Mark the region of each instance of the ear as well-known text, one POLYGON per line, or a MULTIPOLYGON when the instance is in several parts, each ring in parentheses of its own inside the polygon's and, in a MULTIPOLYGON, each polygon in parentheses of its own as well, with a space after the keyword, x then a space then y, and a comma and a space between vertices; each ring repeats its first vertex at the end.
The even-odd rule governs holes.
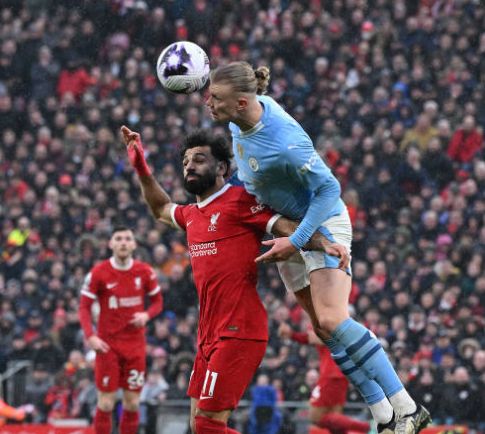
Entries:
POLYGON ((229 168, 227 166, 226 162, 220 161, 217 164, 217 175, 222 176, 227 172, 229 168))
POLYGON ((243 110, 245 110, 248 106, 248 101, 247 97, 243 96, 242 96, 238 98, 237 109, 238 111, 243 110))

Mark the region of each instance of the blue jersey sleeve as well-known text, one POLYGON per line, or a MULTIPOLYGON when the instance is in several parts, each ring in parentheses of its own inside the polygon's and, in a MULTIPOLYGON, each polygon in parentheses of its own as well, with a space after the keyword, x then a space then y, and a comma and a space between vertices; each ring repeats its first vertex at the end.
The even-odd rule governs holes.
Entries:
POLYGON ((309 240, 313 234, 321 224, 323 220, 322 216, 326 215, 333 209, 340 197, 341 192, 340 185, 329 169, 322 160, 311 144, 306 145, 289 146, 285 153, 289 175, 295 178, 295 182, 298 182, 311 192, 311 201, 304 217, 294 233, 289 237, 290 241, 296 248, 301 249, 309 240))

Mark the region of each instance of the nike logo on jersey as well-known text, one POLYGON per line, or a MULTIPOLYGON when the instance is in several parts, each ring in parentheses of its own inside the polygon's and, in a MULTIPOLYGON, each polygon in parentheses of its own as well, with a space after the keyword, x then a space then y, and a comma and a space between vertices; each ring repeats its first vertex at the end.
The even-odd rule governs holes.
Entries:
POLYGON ((115 282, 111 283, 107 283, 106 287, 108 288, 106 289, 111 289, 118 285, 118 282, 115 282))
POLYGON ((297 145, 290 145, 286 148, 290 150, 293 149, 295 149, 299 146, 297 145))
POLYGON ((211 399, 214 397, 210 396, 202 396, 198 399, 201 400, 211 399))
POLYGON ((191 220, 192 221, 188 221, 186 225, 186 227, 187 227, 192 224, 193 221, 191 220))

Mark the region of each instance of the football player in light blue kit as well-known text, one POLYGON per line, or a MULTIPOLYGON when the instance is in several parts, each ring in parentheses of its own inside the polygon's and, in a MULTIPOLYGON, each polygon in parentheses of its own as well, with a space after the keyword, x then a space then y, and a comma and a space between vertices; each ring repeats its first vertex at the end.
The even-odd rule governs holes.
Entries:
POLYGON ((365 327, 348 316, 348 302, 351 286, 351 269, 340 270, 338 258, 323 252, 301 250, 314 232, 319 229, 331 242, 346 246, 350 253, 351 225, 346 207, 340 197, 339 183, 314 149, 312 141, 300 125, 271 98, 264 95, 269 81, 269 70, 265 66, 254 70, 247 62, 234 62, 212 71, 207 104, 215 121, 228 123, 233 137, 233 150, 238 168, 238 177, 248 191, 256 196, 261 203, 268 205, 281 214, 302 221, 291 237, 277 238, 266 243, 273 248, 258 259, 262 262, 278 261, 280 274, 288 290, 294 291, 297 299, 310 316, 316 333, 329 347, 335 360, 343 372, 360 391, 378 425, 378 431, 387 433, 414 434, 430 423, 429 413, 421 406, 417 406, 402 384, 377 338, 365 327))

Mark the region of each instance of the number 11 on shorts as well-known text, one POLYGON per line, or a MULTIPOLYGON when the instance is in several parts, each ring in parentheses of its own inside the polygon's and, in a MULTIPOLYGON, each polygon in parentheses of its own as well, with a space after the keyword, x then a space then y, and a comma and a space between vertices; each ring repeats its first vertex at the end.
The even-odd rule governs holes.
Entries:
POLYGON ((216 381, 217 381, 218 373, 208 370, 207 369, 200 399, 206 399, 210 397, 213 397, 216 381), (207 384, 209 380, 210 377, 210 384, 209 389, 207 395, 206 392, 207 384))

